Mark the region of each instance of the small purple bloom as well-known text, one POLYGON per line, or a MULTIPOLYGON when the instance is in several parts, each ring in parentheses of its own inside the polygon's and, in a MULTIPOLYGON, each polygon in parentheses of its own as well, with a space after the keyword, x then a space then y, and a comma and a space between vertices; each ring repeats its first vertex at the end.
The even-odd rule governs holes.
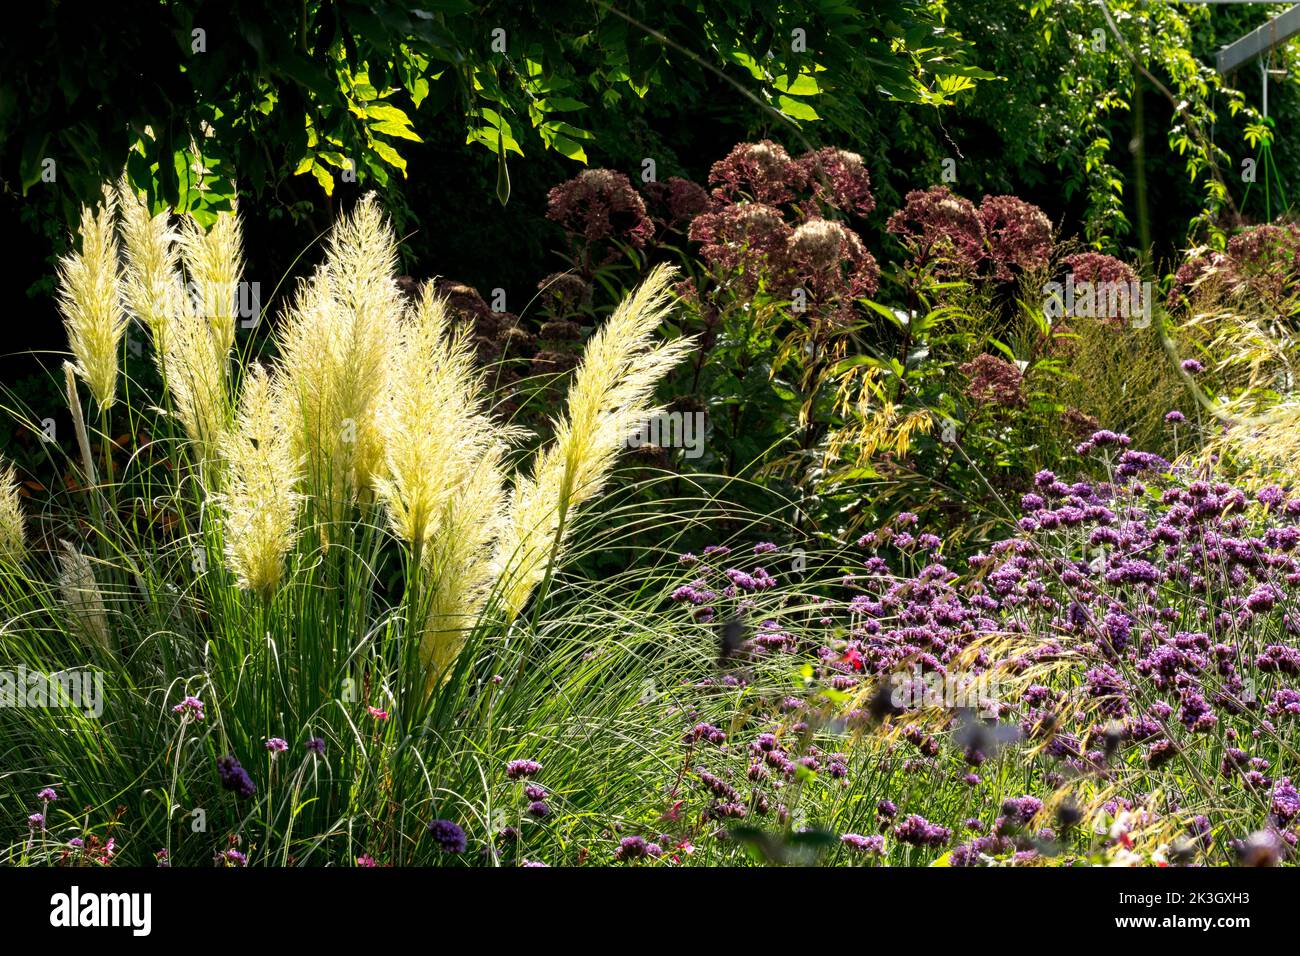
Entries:
POLYGON ((441 851, 445 853, 457 854, 465 852, 467 845, 466 835, 463 829, 455 823, 447 820, 435 820, 429 824, 428 830, 441 851))
POLYGON ((510 761, 507 765, 506 770, 507 777, 512 780, 522 779, 534 776, 541 771, 542 765, 535 761, 523 759, 510 761))

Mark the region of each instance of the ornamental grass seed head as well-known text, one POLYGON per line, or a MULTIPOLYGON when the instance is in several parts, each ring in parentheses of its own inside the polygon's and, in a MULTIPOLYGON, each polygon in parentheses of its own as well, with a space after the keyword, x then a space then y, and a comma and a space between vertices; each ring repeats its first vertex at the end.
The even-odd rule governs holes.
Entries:
POLYGON ((122 279, 123 296, 128 312, 140 321, 152 335, 156 355, 165 354, 167 332, 180 310, 183 282, 180 271, 180 257, 168 210, 151 216, 146 202, 123 175, 117 188, 122 215, 120 228, 125 260, 122 279))
POLYGON ((395 279, 397 259, 395 236, 372 193, 336 224, 328 240, 325 260, 310 279, 301 284, 279 330, 278 341, 294 454, 304 462, 308 493, 315 499, 326 522, 341 521, 355 502, 370 500, 374 478, 382 474, 385 456, 379 421, 398 344, 403 300, 395 279))
POLYGON ((65 540, 60 542, 63 551, 59 556, 60 567, 59 584, 73 630, 83 639, 97 646, 106 653, 112 653, 112 644, 103 597, 89 559, 73 544, 65 540))
POLYGON ((220 453, 224 464, 222 492, 217 499, 224 508, 224 544, 226 563, 240 585, 268 601, 283 578, 285 557, 297 537, 297 519, 302 497, 296 488, 300 475, 299 465, 293 453, 289 430, 283 417, 285 404, 276 384, 260 365, 254 365, 243 384, 235 427, 220 440, 220 453))
POLYGON ((229 430, 233 409, 230 390, 230 358, 234 340, 236 288, 243 271, 241 229, 237 215, 223 212, 206 232, 193 220, 184 220, 178 241, 179 255, 193 295, 180 294, 178 289, 163 293, 164 299, 153 307, 168 316, 161 337, 155 327, 155 342, 162 347, 155 356, 176 414, 203 463, 218 458, 220 439, 229 430))
POLYGON ((653 391, 660 380, 695 344, 691 336, 656 344, 653 338, 672 305, 668 289, 675 273, 666 267, 657 267, 590 338, 569 389, 565 413, 554 422, 554 440, 537 454, 529 473, 516 476, 510 494, 508 514, 497 543, 496 556, 502 604, 509 619, 516 617, 561 551, 571 529, 569 518, 573 510, 600 493, 627 438, 660 410, 653 406, 653 391))
POLYGON ((118 265, 118 245, 115 235, 116 197, 112 190, 105 187, 102 200, 93 211, 83 205, 78 233, 81 241, 80 251, 61 258, 58 267, 58 304, 63 315, 77 374, 89 387, 102 413, 115 402, 119 347, 129 321, 123 305, 118 265))
POLYGON ((13 568, 22 562, 27 552, 27 546, 25 528, 19 497, 19 487, 15 470, 12 464, 5 464, 0 469, 0 567, 13 568))

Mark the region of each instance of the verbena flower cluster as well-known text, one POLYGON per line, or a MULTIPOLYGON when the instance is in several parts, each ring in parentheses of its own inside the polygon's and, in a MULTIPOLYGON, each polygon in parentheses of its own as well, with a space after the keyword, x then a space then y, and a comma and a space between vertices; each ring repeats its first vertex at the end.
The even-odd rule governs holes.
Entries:
MULTIPOLYGON (((1153 833, 1144 860, 1191 862, 1215 851, 1239 862, 1266 843, 1276 860, 1297 843, 1300 799, 1291 777, 1288 741, 1300 716, 1300 494, 1274 484, 1248 489, 1131 448, 1127 435, 1102 430, 1082 442, 1080 474, 1071 480, 1043 470, 1020 502, 1019 533, 971 557, 963 575, 946 565, 940 538, 919 531, 909 513, 861 537, 862 568, 844 580, 851 597, 823 601, 820 618, 799 627, 784 622, 779 608, 762 604, 764 572, 728 567, 729 548, 682 557, 691 579, 670 594, 702 621, 754 614, 759 620, 734 657, 744 665, 700 682, 701 690, 748 685, 757 668, 785 659, 810 662, 815 683, 843 696, 836 719, 843 733, 883 726, 904 792, 928 792, 905 782, 950 779, 969 785, 973 805, 997 810, 989 828, 976 819, 935 819, 923 801, 900 807, 885 799, 876 812, 879 834, 839 836, 845 848, 880 852, 901 844, 964 865, 1085 854, 1092 831, 1104 832, 1107 851, 1124 858, 1153 833), (928 680, 996 678, 1004 693, 978 712, 901 703, 881 691, 917 674, 928 680), (1005 749, 1013 748, 1031 791, 1000 801, 981 775, 1005 749), (1151 786, 1161 771, 1188 777, 1207 746, 1219 750, 1218 777, 1183 792, 1183 802, 1151 786), (1243 812, 1219 813, 1225 792, 1243 812), (957 843, 962 828, 978 835, 957 843)), ((797 780, 835 786, 855 774, 853 753, 828 752, 807 697, 785 696, 748 723, 745 737, 735 741, 713 724, 698 721, 683 736, 704 832, 720 833, 750 816, 786 818, 797 780)))

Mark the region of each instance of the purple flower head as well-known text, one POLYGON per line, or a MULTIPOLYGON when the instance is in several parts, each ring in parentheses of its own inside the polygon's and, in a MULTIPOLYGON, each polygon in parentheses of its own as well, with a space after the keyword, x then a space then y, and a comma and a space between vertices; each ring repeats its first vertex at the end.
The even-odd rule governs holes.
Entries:
POLYGON ((53 788, 47 787, 37 793, 37 798, 46 802, 53 802, 58 800, 57 792, 53 788))
POLYGON ((28 818, 28 825, 33 829, 37 829, 44 830, 46 819, 44 814, 39 812, 31 814, 28 818))
POLYGON ((452 854, 457 854, 465 852, 467 845, 466 835, 463 829, 456 823, 446 820, 434 820, 428 826, 428 830, 441 852, 452 854))
POLYGON ((951 830, 947 828, 930 822, 918 814, 911 814, 900 824, 894 828, 894 834, 902 842, 917 846, 937 847, 943 845, 951 839, 951 830))
POLYGON ((537 784, 529 783, 524 786, 523 791, 524 795, 528 800, 533 801, 543 800, 547 798, 548 794, 545 788, 537 784))
POLYGON ((284 752, 288 749, 288 742, 282 738, 277 737, 267 738, 264 745, 266 750, 270 751, 273 755, 284 752))
POLYGON ((1189 358, 1182 361, 1181 364, 1182 369, 1192 374, 1198 374, 1204 370, 1203 364, 1197 360, 1189 358))
POLYGON ((243 797, 252 797, 256 792, 256 786, 249 775, 233 755, 229 755, 218 758, 217 763, 218 774, 223 788, 243 797))
POLYGON ((1164 418, 1165 422, 1169 424, 1180 424, 1186 422, 1186 417, 1180 410, 1172 410, 1167 412, 1164 418))
POLYGON ((543 819, 549 816, 551 811, 547 803, 540 799, 531 802, 526 810, 531 816, 538 819, 543 819))
POLYGON ((658 844, 649 842, 639 836, 630 836, 622 839, 614 854, 615 859, 622 862, 626 862, 643 858, 656 858, 662 855, 662 849, 658 844))
POLYGON ((840 839, 842 843, 858 851, 879 856, 884 854, 884 838, 880 835, 870 835, 866 836, 854 833, 847 833, 842 835, 840 839))
POLYGON ((507 765, 506 770, 507 777, 512 780, 522 779, 532 777, 541 771, 542 765, 536 761, 524 759, 510 761, 507 765))
POLYGON ((690 743, 702 740, 721 745, 725 742, 726 736, 724 732, 712 724, 701 722, 688 731, 684 737, 684 743, 690 743))
POLYGON ((326 747, 326 743, 323 737, 312 737, 305 744, 307 750, 319 756, 324 756, 326 747))
POLYGON ((188 719, 200 720, 204 719, 203 705, 202 701, 193 696, 186 696, 181 702, 173 707, 173 712, 179 714, 188 719))

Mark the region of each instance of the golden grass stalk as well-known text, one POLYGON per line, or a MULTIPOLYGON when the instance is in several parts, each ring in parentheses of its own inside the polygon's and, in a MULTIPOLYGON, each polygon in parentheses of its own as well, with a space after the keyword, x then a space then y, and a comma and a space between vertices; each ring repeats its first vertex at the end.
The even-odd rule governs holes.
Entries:
POLYGON ((296 520, 302 496, 295 490, 299 477, 298 465, 292 454, 289 432, 283 419, 284 402, 263 367, 255 365, 242 385, 236 426, 220 438, 219 448, 225 468, 222 494, 217 498, 224 511, 224 546, 227 565, 241 586, 269 601, 283 578, 284 558, 296 539, 296 520))
POLYGON ((508 617, 514 619, 558 558, 569 533, 568 514, 600 492, 629 436, 660 410, 652 405, 654 389, 663 376, 695 345, 691 337, 654 345, 655 332, 670 309, 671 298, 668 288, 674 272, 658 266, 590 339, 570 387, 565 414, 554 422, 555 439, 538 453, 529 473, 517 476, 510 494, 508 515, 497 541, 495 560, 503 606, 508 617))
POLYGON ((122 212, 121 229, 125 259, 122 282, 124 297, 128 309, 152 334, 156 356, 165 353, 167 332, 180 310, 183 284, 179 266, 180 258, 167 210, 151 217, 147 205, 124 175, 118 185, 118 196, 122 212))
POLYGON ((65 392, 81 459, 83 471, 83 479, 87 486, 92 487, 99 483, 91 449, 83 410, 77 390, 75 366, 70 362, 65 361, 63 366, 64 374, 65 392))
POLYGON ((59 581, 61 593, 75 631, 85 640, 94 644, 107 653, 111 653, 112 645, 104 602, 89 559, 71 543, 65 540, 59 542, 63 550, 59 557, 60 568, 59 581))
POLYGON ((129 321, 123 307, 118 265, 118 246, 115 235, 116 197, 106 186, 103 200, 94 211, 83 205, 79 227, 80 251, 61 258, 58 268, 58 303, 63 315, 77 374, 86 382, 102 413, 115 402, 119 347, 129 321))
POLYGON ((290 405, 294 451, 304 462, 311 492, 322 501, 326 518, 340 521, 354 501, 370 499, 374 478, 383 474, 385 451, 378 423, 398 348, 402 297, 395 280, 397 257, 394 235, 374 197, 369 195, 335 226, 328 242, 325 260, 309 281, 301 284, 279 330, 279 345, 286 400, 290 405))
POLYGON ((6 464, 0 471, 0 566, 14 567, 22 562, 27 552, 27 546, 24 522, 20 504, 19 489, 16 472, 12 464, 6 464))

